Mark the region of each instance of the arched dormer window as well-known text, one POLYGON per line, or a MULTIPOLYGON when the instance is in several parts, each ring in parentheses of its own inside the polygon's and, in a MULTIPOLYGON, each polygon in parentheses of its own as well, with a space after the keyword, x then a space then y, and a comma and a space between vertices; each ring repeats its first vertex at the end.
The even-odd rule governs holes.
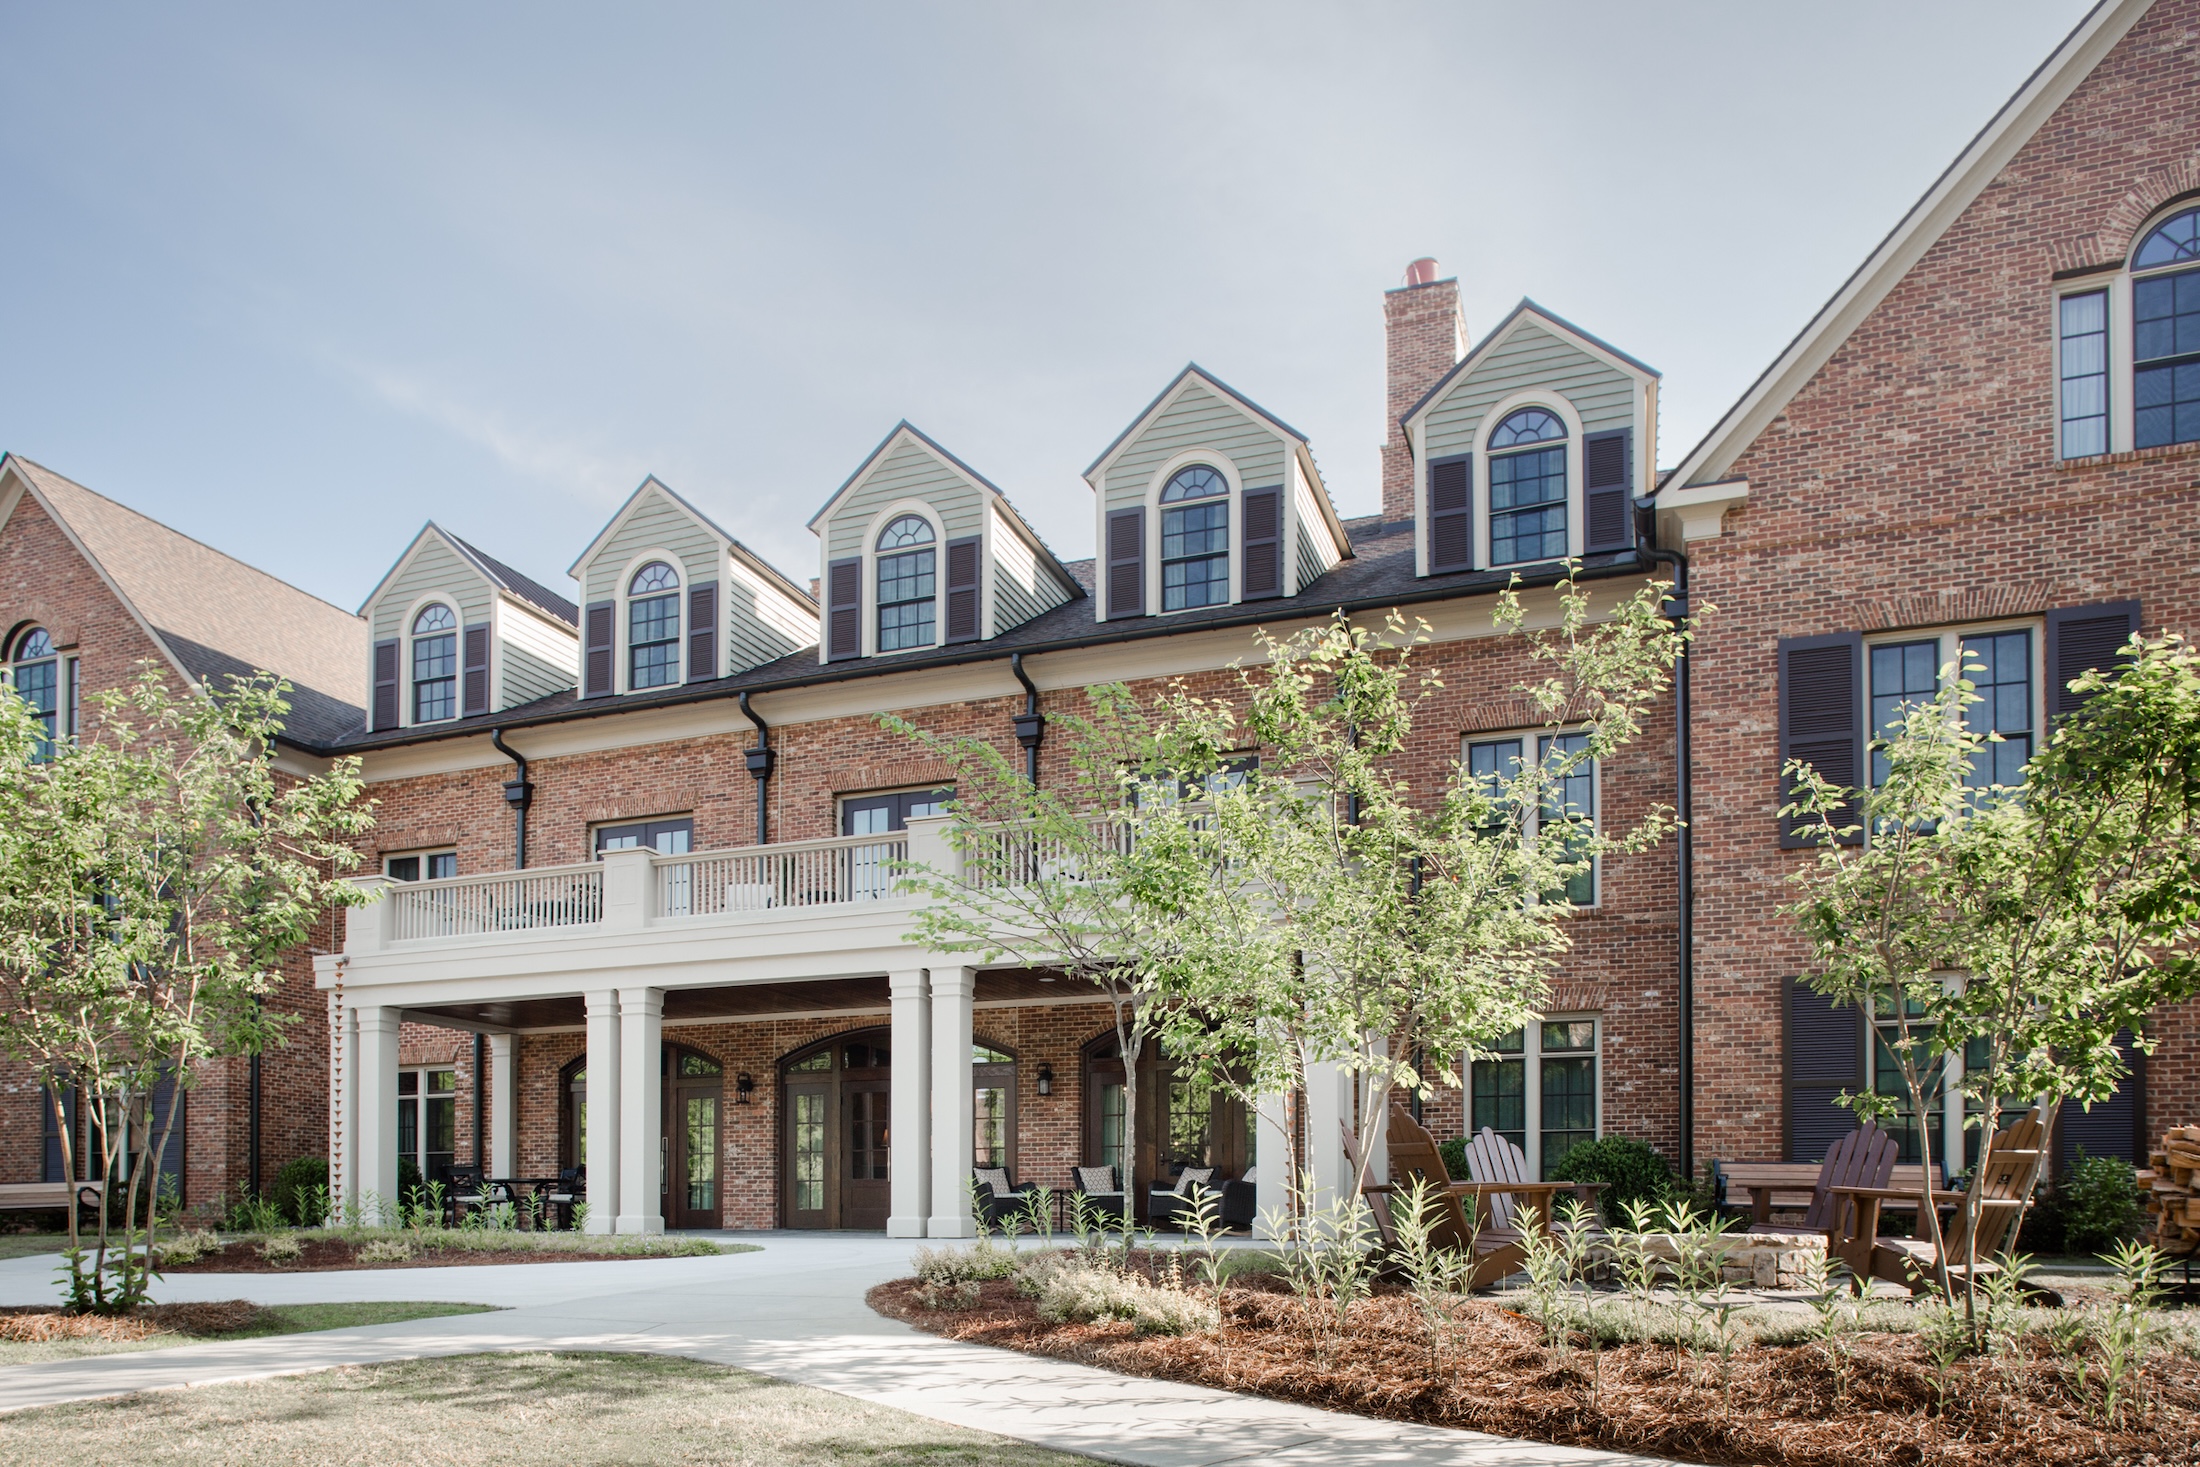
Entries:
POLYGON ((628 586, 629 666, 629 690, 640 690, 670 685, 679 681, 678 644, 680 631, 679 574, 665 561, 651 561, 636 570, 628 586))
POLYGON ((1228 485, 1221 473, 1208 465, 1194 464, 1179 470, 1161 491, 1161 532, 1162 610, 1171 611, 1226 604, 1229 600, 1228 485))
POLYGON ((2200 441, 2200 206, 2172 215, 2148 233, 2132 257, 2134 446, 2141 448, 2200 441))
POLYGON ((48 631, 40 627, 32 627, 22 633, 12 651, 10 670, 13 686, 43 730, 37 750, 38 759, 50 757, 57 732, 60 687, 59 660, 48 631))
POLYGON ((425 723, 455 718, 458 711, 457 686, 457 618, 447 606, 436 602, 421 609, 412 623, 413 722, 425 723))
POLYGON ((1507 415, 1489 439, 1490 525, 1490 563, 1494 566, 1562 559, 1568 551, 1566 427, 1557 416, 1541 408, 1525 408, 1507 415))
POLYGON ((878 650, 882 652, 927 647, 935 642, 936 566, 935 534, 929 522, 920 515, 898 515, 881 532, 877 541, 878 650))

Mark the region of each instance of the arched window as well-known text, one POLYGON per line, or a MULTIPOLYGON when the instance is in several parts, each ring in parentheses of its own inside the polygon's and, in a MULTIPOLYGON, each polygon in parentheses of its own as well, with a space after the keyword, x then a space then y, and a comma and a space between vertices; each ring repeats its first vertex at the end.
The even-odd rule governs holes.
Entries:
POLYGON ((44 628, 34 627, 24 631, 18 639, 11 658, 11 678, 17 693, 28 706, 43 730, 37 750, 38 759, 50 757, 57 732, 60 688, 59 661, 50 636, 44 628))
POLYGON ((457 619, 449 608, 439 603, 426 606, 416 615, 412 627, 413 721, 421 723, 450 719, 457 715, 457 619))
POLYGON ((1489 439, 1490 523, 1490 557, 1492 566, 1561 559, 1568 548, 1565 426, 1552 412, 1528 407, 1507 415, 1489 439))
POLYGON ((936 564, 935 537, 930 523, 919 515, 901 515, 888 524, 877 539, 878 632, 877 647, 882 652, 931 646, 935 639, 936 564))
POLYGON ((2134 445, 2139 448, 2200 441, 2200 206, 2175 214, 2148 233, 2132 258, 2134 445))
POLYGON ((1227 481, 1212 467, 1194 464, 1175 473, 1161 493, 1162 571, 1162 609, 1168 611, 1225 604, 1229 598, 1227 481))
POLYGON ((652 560, 636 571, 629 584, 630 691, 670 685, 679 681, 678 646, 680 617, 677 572, 666 562, 652 560))

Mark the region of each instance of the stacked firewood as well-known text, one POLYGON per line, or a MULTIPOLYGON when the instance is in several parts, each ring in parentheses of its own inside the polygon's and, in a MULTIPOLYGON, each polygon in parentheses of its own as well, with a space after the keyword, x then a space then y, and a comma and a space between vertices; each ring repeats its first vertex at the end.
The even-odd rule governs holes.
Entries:
POLYGON ((2182 1256, 2200 1251, 2200 1125, 2171 1128, 2164 1136, 2161 1148, 2149 1152, 2149 1167, 2136 1172, 2136 1182, 2143 1195, 2145 1210, 2152 1216, 2147 1239, 2164 1253, 2182 1256))

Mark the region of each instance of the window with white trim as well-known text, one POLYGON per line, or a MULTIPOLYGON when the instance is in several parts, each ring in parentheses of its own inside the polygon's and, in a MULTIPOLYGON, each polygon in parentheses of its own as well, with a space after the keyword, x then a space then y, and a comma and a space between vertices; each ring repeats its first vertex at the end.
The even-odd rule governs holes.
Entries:
POLYGON ((424 1182, 447 1181, 455 1156, 457 1081, 455 1069, 448 1067, 401 1068, 398 1076, 397 1115, 398 1155, 416 1165, 424 1182))
POLYGON ((457 619, 447 606, 434 602, 417 613, 412 625, 413 722, 417 724, 452 719, 458 715, 457 678, 458 674, 457 619))
POLYGON ((1909 709, 1935 697, 1943 672, 1960 667, 1979 698, 1964 710, 1965 725, 1973 732, 2001 736, 1981 750, 1964 781, 1971 790, 2019 786, 2040 734, 2042 701, 2036 692, 2044 678, 2042 637, 2036 624, 2024 623, 1976 628, 1955 628, 1890 636, 1867 644, 1871 739, 1870 780, 1875 788, 1888 778, 1888 760, 1881 743, 1898 732, 1909 709))
POLYGON ((1489 1047, 1490 1057, 1473 1059, 1469 1065, 1469 1134, 1487 1127, 1524 1151, 1530 1176, 1546 1179, 1571 1147, 1598 1137, 1601 1130, 1600 1019, 1591 1015, 1542 1019, 1498 1038, 1489 1047))
MULTIPOLYGON (((1536 738, 1537 756, 1552 773, 1539 808, 1519 820, 1524 838, 1534 840, 1548 836, 1562 840, 1595 834, 1599 823, 1600 775, 1597 759, 1582 757, 1589 737, 1584 733, 1539 734, 1536 738)), ((1505 804, 1504 787, 1517 776, 1527 743, 1527 735, 1512 735, 1498 738, 1466 740, 1463 762, 1468 775, 1499 801, 1503 818, 1515 818, 1505 804)), ((1559 894, 1575 906, 1596 906, 1600 898, 1600 860, 1589 854, 1585 865, 1568 878, 1559 894)))
POLYGON ((629 690, 639 690, 672 685, 680 681, 679 639, 680 635, 679 576, 672 566, 663 561, 651 561, 638 569, 628 585, 629 690))
POLYGON ((1219 471, 1201 463, 1180 469, 1160 492, 1162 610, 1174 611, 1226 604, 1229 600, 1229 510, 1227 482, 1219 471))
MULTIPOLYGON (((74 732, 73 681, 68 693, 70 716, 63 727, 64 691, 62 687, 62 664, 49 634, 43 627, 31 627, 20 633, 11 652, 9 675, 14 689, 41 728, 33 756, 41 760, 50 758, 58 736, 74 732)), ((67 659, 73 671, 76 659, 67 659)))
POLYGON ((2109 452, 2108 383, 2108 294, 2104 289, 2062 296, 2058 303, 2061 454, 2066 459, 2109 452))
POLYGON ((1490 562, 1492 567, 1563 559, 1568 549, 1567 428, 1557 416, 1540 408, 1525 408, 1508 415, 1489 439, 1490 518, 1489 523, 1490 562))
POLYGON ((936 639, 937 558, 934 529, 924 517, 912 514, 897 517, 882 530, 877 542, 878 557, 876 564, 878 609, 877 650, 883 652, 931 647, 936 639))
POLYGON ((394 880, 405 882, 447 879, 458 875, 456 850, 436 850, 386 856, 384 862, 384 874, 394 880))
POLYGON ((2200 441, 2200 207, 2191 207, 2171 216, 2148 233, 2132 256, 2134 447, 2142 448, 2200 441))

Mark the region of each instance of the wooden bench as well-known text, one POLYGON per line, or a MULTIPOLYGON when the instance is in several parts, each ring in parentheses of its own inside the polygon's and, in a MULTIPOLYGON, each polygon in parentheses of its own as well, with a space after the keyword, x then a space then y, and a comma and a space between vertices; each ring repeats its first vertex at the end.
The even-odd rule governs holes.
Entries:
MULTIPOLYGON (((1743 1205, 1737 1193, 1747 1194, 1752 1221, 1757 1224, 1770 1223, 1773 1210, 1807 1210, 1822 1167, 1817 1163, 1721 1161, 1713 1163, 1722 1203, 1737 1209, 1743 1205)), ((1915 1198, 1921 1179, 1921 1168, 1915 1164, 1897 1164, 1887 1191, 1908 1193, 1907 1204, 1890 1197, 1884 1204, 1885 1209, 1915 1211, 1915 1198)), ((1943 1185, 1942 1168, 1937 1162, 1931 1166, 1931 1184, 1937 1192, 1943 1185)))
POLYGON ((71 1206, 72 1192, 78 1208, 96 1211, 103 1201, 104 1185, 102 1181, 0 1184, 0 1211, 65 1211, 71 1206))

